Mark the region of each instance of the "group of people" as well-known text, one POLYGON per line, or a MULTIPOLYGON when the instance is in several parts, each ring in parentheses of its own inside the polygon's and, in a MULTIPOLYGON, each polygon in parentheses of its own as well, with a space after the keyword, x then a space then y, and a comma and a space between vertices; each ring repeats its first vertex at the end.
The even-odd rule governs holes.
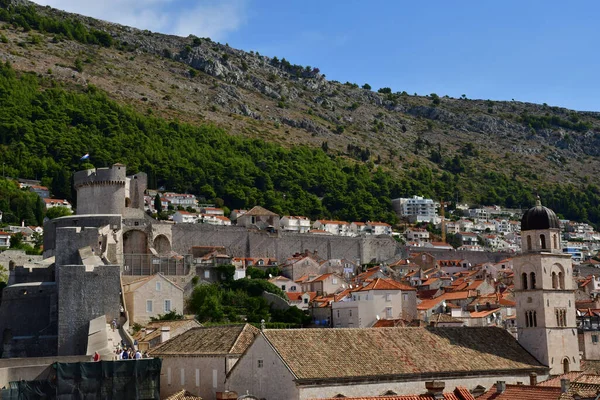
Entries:
MULTIPOLYGON (((115 359, 118 360, 140 359, 145 358, 149 358, 147 352, 143 353, 138 349, 133 348, 129 346, 128 347, 123 339, 117 346, 115 350, 115 359)), ((137 345, 137 341, 133 344, 137 345)))
POLYGON ((130 347, 122 348, 121 349, 120 346, 115 350, 115 360, 119 360, 138 359, 145 358, 139 349, 135 350, 130 347))

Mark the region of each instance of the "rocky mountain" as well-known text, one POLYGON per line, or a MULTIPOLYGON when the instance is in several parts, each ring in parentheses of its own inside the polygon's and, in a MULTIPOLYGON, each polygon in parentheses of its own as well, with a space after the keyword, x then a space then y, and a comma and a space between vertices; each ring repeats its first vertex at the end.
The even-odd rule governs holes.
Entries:
POLYGON ((231 134, 266 140, 289 146, 303 144, 323 147, 331 154, 383 167, 391 175, 406 174, 423 167, 436 179, 457 179, 461 199, 482 202, 491 201, 474 180, 486 179, 490 174, 499 174, 520 182, 534 190, 553 184, 571 184, 579 188, 597 182, 600 169, 600 113, 574 111, 562 108, 514 101, 507 102, 450 97, 433 94, 421 96, 385 89, 375 92, 367 85, 327 80, 317 66, 294 65, 281 55, 266 55, 238 50, 205 38, 171 36, 119 25, 36 5, 23 0, 16 1, 2 0, 0 60, 9 61, 15 69, 49 76, 76 91, 92 84, 123 104, 127 104, 144 113, 194 124, 215 123, 231 134))

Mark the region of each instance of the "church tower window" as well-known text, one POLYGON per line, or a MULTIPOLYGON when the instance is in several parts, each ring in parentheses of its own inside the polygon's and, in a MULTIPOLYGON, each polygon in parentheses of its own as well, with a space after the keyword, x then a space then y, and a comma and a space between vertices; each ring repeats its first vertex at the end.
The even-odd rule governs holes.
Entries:
POLYGON ((530 285, 531 289, 536 289, 536 279, 535 274, 536 273, 532 272, 530 274, 530 285))
POLYGON ((544 234, 541 234, 540 237, 541 248, 544 249, 546 249, 546 238, 544 234))
POLYGON ((558 277, 559 285, 560 289, 565 289, 565 285, 564 274, 561 272, 559 272, 558 277))
POLYGON ((528 235, 527 238, 527 248, 528 250, 532 250, 532 243, 531 236, 528 235))
POLYGON ((527 280, 527 275, 528 274, 524 273, 522 275, 522 288, 523 290, 527 290, 528 289, 527 280))
POLYGON ((552 279, 552 287, 553 289, 557 289, 558 287, 558 277, 556 273, 554 272, 553 271, 551 275, 552 279))

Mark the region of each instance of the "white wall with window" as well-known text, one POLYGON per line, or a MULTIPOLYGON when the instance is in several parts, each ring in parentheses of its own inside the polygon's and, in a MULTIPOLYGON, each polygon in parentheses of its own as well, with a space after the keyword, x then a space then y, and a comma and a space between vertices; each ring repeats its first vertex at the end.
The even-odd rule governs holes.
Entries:
POLYGON ((123 292, 127 309, 131 323, 138 323, 143 325, 149 322, 151 318, 155 318, 162 314, 168 313, 174 311, 182 314, 184 305, 183 294, 183 289, 159 273, 150 277, 136 281, 123 285, 123 292))

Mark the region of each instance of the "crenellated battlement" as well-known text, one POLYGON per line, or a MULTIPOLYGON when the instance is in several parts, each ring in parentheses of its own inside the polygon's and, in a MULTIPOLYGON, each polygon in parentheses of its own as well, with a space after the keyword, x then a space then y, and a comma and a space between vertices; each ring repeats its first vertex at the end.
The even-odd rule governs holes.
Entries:
POLYGON ((122 214, 122 210, 126 205, 126 189, 127 183, 126 170, 126 166, 122 164, 115 164, 107 168, 101 168, 79 171, 74 174, 74 186, 77 192, 77 214, 122 214))
POLYGON ((76 172, 74 175, 74 186, 76 189, 81 186, 100 185, 125 185, 126 177, 126 166, 122 164, 114 164, 113 166, 106 168, 102 168, 90 169, 76 172))

